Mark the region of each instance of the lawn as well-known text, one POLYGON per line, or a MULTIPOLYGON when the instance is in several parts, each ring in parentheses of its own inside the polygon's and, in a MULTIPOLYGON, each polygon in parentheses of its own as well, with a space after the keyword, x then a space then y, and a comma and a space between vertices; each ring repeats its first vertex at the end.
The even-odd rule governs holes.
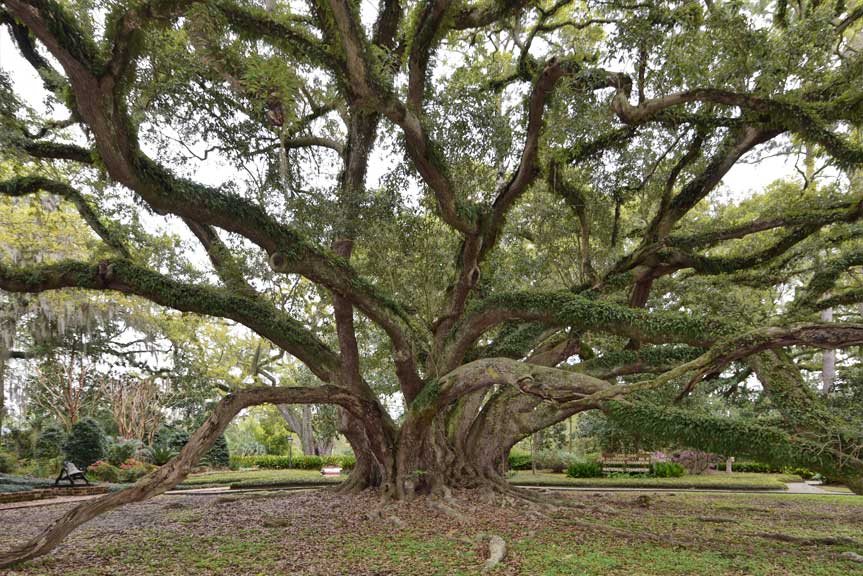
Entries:
POLYGON ((344 480, 347 476, 335 477, 324 477, 318 470, 262 470, 223 471, 189 475, 177 488, 199 488, 217 486, 230 486, 236 488, 249 488, 305 485, 336 484, 344 480))
POLYGON ((732 490, 786 490, 785 482, 801 482, 800 476, 785 474, 735 473, 725 473, 698 475, 689 475, 677 478, 625 477, 579 478, 571 478, 563 474, 558 474, 539 472, 535 474, 529 471, 519 471, 512 475, 510 482, 519 485, 546 486, 599 487, 641 488, 707 489, 732 490))
MULTIPOLYGON (((685 489, 689 488, 743 490, 782 490, 786 488, 784 482, 801 480, 795 475, 741 473, 686 476, 679 478, 589 478, 581 479, 571 478, 563 474, 555 474, 547 472, 539 472, 535 475, 528 471, 514 473, 510 480, 513 484, 533 486, 612 487, 647 488, 666 488, 685 489)), ((329 483, 338 483, 345 477, 325 478, 317 471, 309 470, 248 470, 242 471, 216 472, 189 476, 179 488, 191 488, 215 486, 229 486, 237 488, 274 487, 329 483)))
MULTIPOLYGON (((528 471, 515 472, 510 479, 512 483, 525 486, 602 487, 698 489, 755 490, 783 490, 787 481, 800 481, 799 477, 793 475, 740 473, 687 476, 680 478, 596 478, 578 479, 559 474, 539 472, 535 475, 528 471)), ((223 486, 238 489, 268 488, 326 485, 339 483, 347 477, 323 477, 317 470, 245 470, 241 471, 222 471, 191 475, 176 488, 187 489, 223 486)), ((46 487, 53 484, 53 480, 7 475, 0 475, 0 492, 27 490, 38 487, 46 487)), ((848 492, 843 486, 827 487, 838 492, 848 492)), ((111 489, 119 489, 125 485, 111 485, 111 489)))
MULTIPOLYGON (((221 496, 166 495, 110 513, 74 533, 67 544, 48 556, 7 572, 8 576, 90 576, 123 574, 171 576, 231 574, 236 576, 274 574, 447 576, 479 574, 487 552, 487 535, 499 535, 507 542, 508 554, 492 575, 644 576, 706 574, 713 576, 840 576, 863 575, 863 566, 841 556, 848 551, 863 553, 863 497, 762 494, 668 493, 649 495, 627 493, 566 493, 564 505, 550 510, 528 509, 521 505, 481 502, 469 494, 456 494, 457 519, 422 499, 385 505, 374 494, 346 497, 324 492, 275 492, 221 496)), ((70 508, 70 504, 0 512, 0 549, 26 538, 70 508)))

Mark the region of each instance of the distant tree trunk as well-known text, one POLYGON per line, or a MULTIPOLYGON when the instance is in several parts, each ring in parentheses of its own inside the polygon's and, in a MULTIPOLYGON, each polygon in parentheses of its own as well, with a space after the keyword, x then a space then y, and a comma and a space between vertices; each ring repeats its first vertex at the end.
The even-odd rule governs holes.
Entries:
MULTIPOLYGON (((822 394, 827 395, 832 391, 835 379, 835 350, 823 350, 822 378, 822 394)), ((824 322, 831 322, 833 319, 833 312, 832 308, 827 308, 821 312, 821 320, 824 322)))
POLYGON ((6 412, 6 398, 5 377, 8 361, 11 355, 11 349, 13 345, 16 326, 17 322, 14 314, 8 315, 4 313, 4 317, 0 317, 0 437, 1 439, 6 412))
POLYGON ((296 408, 292 406, 284 405, 278 405, 279 411, 292 431, 296 433, 300 439, 302 451, 306 455, 312 455, 327 456, 331 454, 333 447, 333 443, 331 439, 323 442, 315 436, 314 429, 312 423, 313 415, 312 408, 307 405, 296 408))
POLYGON ((0 438, 2 438, 2 434, 5 414, 6 410, 5 379, 6 368, 9 357, 9 351, 7 346, 5 346, 2 336, 0 336, 0 438))

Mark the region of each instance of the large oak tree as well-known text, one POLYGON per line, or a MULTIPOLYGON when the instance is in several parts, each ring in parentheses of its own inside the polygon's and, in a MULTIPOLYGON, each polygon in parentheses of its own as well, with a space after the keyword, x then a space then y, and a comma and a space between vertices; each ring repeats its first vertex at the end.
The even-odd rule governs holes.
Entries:
POLYGON ((0 262, 0 289, 30 293, 71 288, 127 292, 177 310, 227 318, 242 324, 302 362, 320 382, 309 386, 255 386, 226 396, 176 459, 130 488, 80 505, 24 547, 0 556, 0 566, 45 553, 78 525, 113 507, 161 493, 178 483, 241 409, 260 403, 337 405, 358 463, 342 490, 377 487, 390 498, 447 494, 454 486, 508 491, 499 463, 517 441, 583 410, 602 410, 620 423, 668 442, 810 466, 863 492, 861 439, 814 394, 785 349, 833 349, 863 344, 863 325, 842 311, 863 298, 847 277, 862 261, 857 247, 863 192, 853 178, 863 153, 855 138, 863 116, 863 66, 859 35, 863 6, 853 2, 646 1, 381 1, 377 6, 343 1, 160 0, 105 3, 1 0, 0 20, 67 119, 38 119, 4 83, 3 149, 30 168, 0 184, 3 195, 55 194, 74 204, 106 247, 90 261, 60 261, 25 267, 0 262), (755 373, 776 412, 766 419, 714 418, 656 402, 655 390, 684 395, 733 364, 755 373), (797 155, 802 148, 819 169, 802 171, 805 186, 757 196, 748 211, 715 213, 712 195, 735 164, 759 154, 797 155), (209 256, 213 281, 165 269, 106 207, 118 204, 187 227, 209 256), (218 187, 187 177, 188 167, 214 154, 236 171, 218 187), (298 281, 318 291, 320 307, 312 315, 274 296, 298 281), (770 301, 770 313, 741 314, 727 294, 732 290, 770 301), (381 391, 392 380, 406 408, 397 420, 386 407, 381 391), (832 186, 808 186, 816 171, 834 174, 832 186), (80 176, 55 179, 55 163, 80 176), (817 268, 804 265, 816 251, 826 255, 817 268), (820 323, 820 310, 833 308, 834 322, 820 323), (369 167, 385 173, 372 184, 369 167))

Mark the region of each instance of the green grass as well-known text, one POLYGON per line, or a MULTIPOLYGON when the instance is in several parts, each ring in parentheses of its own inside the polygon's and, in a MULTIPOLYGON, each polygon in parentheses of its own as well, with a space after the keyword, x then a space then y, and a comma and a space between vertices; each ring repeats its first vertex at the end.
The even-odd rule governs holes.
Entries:
MULTIPOLYGON (((528 471, 516 472, 509 480, 516 485, 593 487, 665 488, 684 489, 769 490, 784 490, 786 481, 800 481, 799 477, 793 475, 773 474, 740 473, 693 476, 686 476, 679 478, 571 478, 563 474, 555 474, 547 472, 539 472, 535 475, 528 471)), ((275 487, 284 487, 338 483, 346 477, 323 477, 318 471, 296 470, 248 470, 206 473, 189 476, 178 488, 198 488, 218 486, 229 486, 235 488, 275 487)))
POLYGON ((623 477, 581 478, 571 478, 565 475, 545 472, 534 473, 527 471, 521 471, 515 473, 509 480, 514 484, 520 485, 543 486, 603 487, 639 488, 708 489, 731 490, 786 490, 785 482, 802 481, 799 477, 794 475, 780 474, 739 473, 684 476, 679 478, 623 477))
POLYGON ((218 486, 230 486, 234 488, 246 488, 280 486, 294 486, 339 483, 347 476, 335 477, 325 477, 315 470, 301 470, 289 469, 287 470, 258 470, 214 472, 202 474, 189 475, 177 488, 200 488, 218 486))

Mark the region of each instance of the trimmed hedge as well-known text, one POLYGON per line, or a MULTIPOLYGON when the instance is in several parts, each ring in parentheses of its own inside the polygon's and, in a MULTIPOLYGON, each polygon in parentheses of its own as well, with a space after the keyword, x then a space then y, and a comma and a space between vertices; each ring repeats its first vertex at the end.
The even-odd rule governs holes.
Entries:
POLYGON ((339 466, 345 469, 352 469, 355 465, 356 461, 354 456, 340 456, 334 455, 330 456, 298 455, 293 457, 277 455, 253 455, 249 456, 230 456, 230 467, 234 469, 255 467, 265 469, 293 469, 312 470, 319 469, 324 466, 339 466))
POLYGON ((574 478, 595 478, 603 476, 603 468, 601 464, 597 462, 573 462, 567 469, 567 476, 574 478))
MULTIPOLYGON (((732 462, 732 471, 735 472, 764 473, 778 473, 782 472, 782 468, 778 466, 757 462, 749 462, 741 461, 741 462, 732 462)), ((722 469, 721 464, 718 468, 722 469)))
POLYGON ((511 453, 508 457, 509 468, 513 470, 528 470, 532 468, 532 460, 530 454, 511 453))
POLYGON ((732 472, 768 473, 776 474, 781 473, 798 475, 805 480, 808 480, 815 476, 815 472, 807 468, 799 467, 783 467, 757 462, 747 462, 732 462, 732 472))
POLYGON ((651 464, 650 476, 661 478, 673 478, 682 477, 686 471, 683 465, 676 462, 655 462, 651 464))

